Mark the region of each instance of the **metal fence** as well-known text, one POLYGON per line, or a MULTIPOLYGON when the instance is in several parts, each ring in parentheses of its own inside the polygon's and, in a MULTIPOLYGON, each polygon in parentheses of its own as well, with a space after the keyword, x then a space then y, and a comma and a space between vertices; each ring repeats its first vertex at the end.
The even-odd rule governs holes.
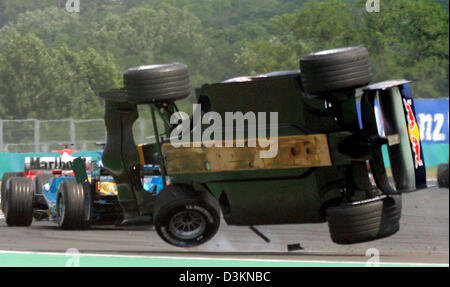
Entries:
MULTIPOLYGON (((59 120, 38 120, 34 119, 14 120, 4 120, 0 119, 0 152, 48 152, 52 150, 61 148, 61 144, 70 143, 74 145, 72 148, 82 150, 97 150, 101 148, 95 144, 98 142, 104 142, 106 139, 106 131, 103 119, 78 120, 67 119, 59 120)), ((136 143, 144 143, 149 136, 153 135, 152 121, 140 118, 133 127, 136 143)))

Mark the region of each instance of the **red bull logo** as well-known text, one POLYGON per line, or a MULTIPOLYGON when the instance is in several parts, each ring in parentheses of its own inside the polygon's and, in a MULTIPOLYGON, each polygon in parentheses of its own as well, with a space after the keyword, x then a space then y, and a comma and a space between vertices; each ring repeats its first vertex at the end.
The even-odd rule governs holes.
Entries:
POLYGON ((421 157, 421 149, 420 134, 418 125, 412 108, 412 100, 408 99, 403 99, 404 106, 407 113, 407 117, 408 131, 409 137, 412 147, 414 155, 415 167, 416 169, 424 165, 423 161, 421 157))

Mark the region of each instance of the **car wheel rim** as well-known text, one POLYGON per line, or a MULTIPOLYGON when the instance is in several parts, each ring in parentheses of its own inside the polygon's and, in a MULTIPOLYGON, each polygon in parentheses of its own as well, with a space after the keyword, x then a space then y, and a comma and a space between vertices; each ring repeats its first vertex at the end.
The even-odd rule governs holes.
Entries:
POLYGON ((196 238, 204 232, 206 228, 206 221, 203 215, 196 211, 183 211, 174 215, 171 219, 169 223, 169 229, 171 233, 184 240, 188 240, 196 238))

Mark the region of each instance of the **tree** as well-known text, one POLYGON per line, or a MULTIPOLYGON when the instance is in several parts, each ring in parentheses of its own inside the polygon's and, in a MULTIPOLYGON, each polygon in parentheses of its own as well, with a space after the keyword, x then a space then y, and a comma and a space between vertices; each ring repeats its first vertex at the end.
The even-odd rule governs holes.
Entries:
POLYGON ((93 47, 100 51, 108 51, 116 58, 123 69, 138 65, 180 61, 186 63, 190 67, 191 75, 194 84, 199 84, 198 80, 203 79, 201 75, 205 70, 210 49, 203 34, 200 20, 186 10, 182 10, 164 4, 160 9, 156 10, 148 8, 132 8, 123 16, 113 14, 106 17, 97 31, 94 31, 90 37, 93 47))
POLYGON ((0 54, 0 105, 8 108, 1 110, 0 118, 10 119, 15 118, 31 118, 46 119, 69 118, 97 118, 103 115, 103 103, 96 95, 96 91, 118 87, 118 77, 117 69, 111 57, 102 58, 95 50, 90 49, 84 53, 78 53, 71 50, 65 45, 58 48, 47 48, 42 41, 32 34, 22 35, 15 33, 0 54))
POLYGON ((382 13, 365 13, 359 19, 357 40, 362 44, 368 47, 371 55, 374 74, 374 78, 378 81, 393 77, 415 79, 419 82, 413 85, 416 95, 420 97, 443 97, 448 95, 449 35, 448 29, 449 21, 448 11, 434 1, 430 0, 409 1, 405 0, 383 1, 382 13))
POLYGON ((448 11, 435 1, 429 0, 408 1, 404 0, 387 0, 382 2, 381 13, 365 13, 365 1, 361 0, 357 1, 328 0, 326 1, 307 1, 298 13, 278 16, 271 19, 271 28, 272 38, 249 42, 242 50, 238 57, 239 62, 249 71, 256 73, 266 72, 267 69, 281 69, 292 68, 294 60, 313 51, 349 46, 360 45, 367 47, 370 53, 375 82, 393 78, 406 78, 420 80, 413 87, 419 97, 442 97, 448 95, 448 52, 449 46, 448 17, 448 11), (352 3, 357 6, 350 6, 345 2, 352 3))
POLYGON ((448 95, 449 60, 448 55, 448 1, 436 0, 381 0, 381 13, 367 13, 365 9, 366 0, 240 0, 195 0, 173 0, 81 1, 81 13, 69 14, 64 8, 65 0, 0 0, 0 118, 60 118, 64 117, 89 118, 102 116, 103 104, 95 94, 99 91, 122 86, 122 73, 131 66, 179 61, 189 65, 192 88, 198 87, 206 82, 215 82, 241 75, 266 73, 275 70, 298 69, 299 58, 313 51, 361 44, 369 49, 375 82, 392 78, 405 78, 419 80, 413 87, 419 97, 440 97, 448 95))
POLYGON ((19 14, 28 11, 34 10, 41 9, 46 7, 55 6, 56 4, 55 0, 0 0, 0 27, 5 24, 14 19, 19 14))

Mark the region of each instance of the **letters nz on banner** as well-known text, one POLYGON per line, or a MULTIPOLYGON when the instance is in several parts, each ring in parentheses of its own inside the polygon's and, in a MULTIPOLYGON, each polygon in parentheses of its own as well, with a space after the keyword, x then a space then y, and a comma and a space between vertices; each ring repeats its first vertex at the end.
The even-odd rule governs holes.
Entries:
MULTIPOLYGON (((420 133, 420 136, 422 143, 434 143, 449 144, 449 99, 415 99, 415 105, 420 133)), ((383 136, 384 130, 378 103, 376 103, 375 110, 377 119, 378 129, 383 136)), ((360 114, 360 109, 358 106, 358 111, 360 114)))

